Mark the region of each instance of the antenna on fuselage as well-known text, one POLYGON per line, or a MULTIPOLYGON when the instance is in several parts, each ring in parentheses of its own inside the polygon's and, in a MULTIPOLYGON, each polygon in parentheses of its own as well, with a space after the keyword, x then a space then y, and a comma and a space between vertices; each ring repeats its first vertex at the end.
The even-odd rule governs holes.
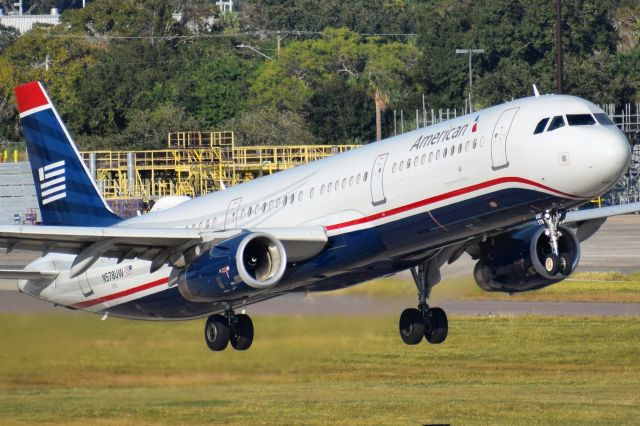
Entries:
POLYGON ((536 84, 533 84, 533 90, 535 97, 539 97, 540 95, 540 94, 537 88, 536 84))

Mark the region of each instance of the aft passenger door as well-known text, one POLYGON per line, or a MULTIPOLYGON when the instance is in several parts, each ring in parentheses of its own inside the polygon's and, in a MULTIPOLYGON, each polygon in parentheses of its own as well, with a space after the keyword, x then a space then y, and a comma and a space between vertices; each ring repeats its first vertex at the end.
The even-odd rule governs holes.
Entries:
POLYGON ((492 166, 493 170, 504 168, 509 166, 506 150, 506 148, 509 132, 511 126, 515 116, 519 109, 520 108, 513 108, 502 112, 499 119, 494 128, 491 139, 491 144, 492 166))
POLYGON ((384 191, 384 183, 383 181, 385 165, 388 157, 388 153, 379 155, 375 160, 372 168, 371 177, 371 187, 372 205, 377 206, 386 203, 386 199, 384 191))
POLYGON ((224 229, 235 228, 237 221, 237 214, 242 198, 238 198, 231 201, 228 207, 225 219, 224 225, 224 229))

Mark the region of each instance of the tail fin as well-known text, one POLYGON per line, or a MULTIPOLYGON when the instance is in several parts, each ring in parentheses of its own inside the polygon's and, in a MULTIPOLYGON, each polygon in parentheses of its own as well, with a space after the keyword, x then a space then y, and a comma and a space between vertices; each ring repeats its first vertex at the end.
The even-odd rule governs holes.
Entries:
POLYGON ((110 226, 121 220, 108 206, 90 177, 89 173, 70 135, 41 83, 36 81, 16 87, 15 91, 22 129, 25 138, 43 224, 48 225, 81 226, 110 226))

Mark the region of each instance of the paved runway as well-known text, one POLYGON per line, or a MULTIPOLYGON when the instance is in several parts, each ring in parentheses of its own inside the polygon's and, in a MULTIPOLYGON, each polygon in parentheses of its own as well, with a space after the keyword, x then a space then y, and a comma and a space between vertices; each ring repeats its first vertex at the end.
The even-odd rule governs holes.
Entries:
MULTIPOLYGON (((640 214, 610 218, 598 233, 582 245, 582 255, 578 271, 617 271, 625 273, 640 272, 640 214)), ((288 295, 249 307, 252 314, 264 315, 285 314, 291 315, 324 314, 362 315, 367 314, 397 314, 413 303, 414 299, 385 301, 378 301, 363 297, 319 295, 309 297, 302 295, 288 295)), ((439 301, 439 305, 452 315, 532 314, 547 315, 609 316, 640 316, 640 304, 553 302, 508 302, 486 301, 439 301)), ((30 297, 17 292, 15 281, 0 280, 0 312, 74 312, 30 297)), ((448 265, 443 268, 443 278, 458 277, 472 273, 473 261, 466 256, 452 265, 448 265)), ((35 257, 32 253, 16 251, 13 254, 0 256, 0 268, 19 268, 35 257)))

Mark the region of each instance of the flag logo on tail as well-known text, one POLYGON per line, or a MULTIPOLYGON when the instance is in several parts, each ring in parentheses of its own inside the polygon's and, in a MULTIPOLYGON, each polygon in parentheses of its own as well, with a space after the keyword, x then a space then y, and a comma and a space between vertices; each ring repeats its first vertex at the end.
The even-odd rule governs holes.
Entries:
POLYGON ((65 161, 63 160, 45 166, 38 169, 42 202, 43 206, 57 200, 64 199, 66 196, 65 171, 65 161))

